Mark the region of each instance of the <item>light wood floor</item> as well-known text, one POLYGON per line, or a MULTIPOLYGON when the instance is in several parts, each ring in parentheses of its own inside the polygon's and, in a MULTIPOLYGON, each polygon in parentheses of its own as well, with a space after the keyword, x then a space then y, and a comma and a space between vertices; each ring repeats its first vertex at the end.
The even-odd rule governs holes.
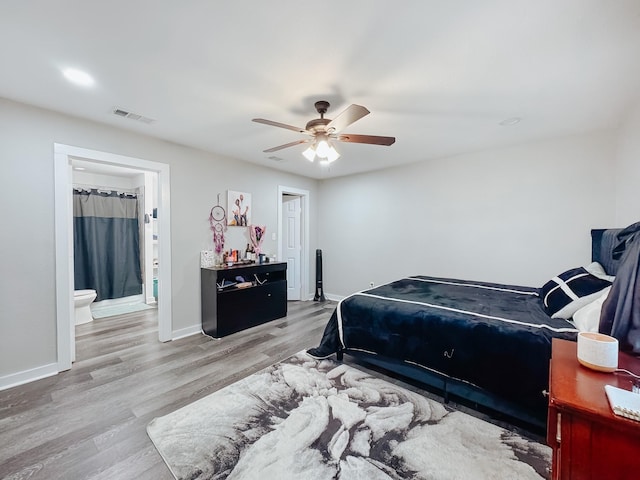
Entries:
POLYGON ((299 351, 317 345, 335 303, 305 302, 289 302, 287 317, 217 340, 200 334, 167 343, 158 343, 156 310, 147 311, 101 319, 76 327, 77 359, 71 370, 58 375, 0 392, 0 479, 57 480, 104 479, 169 480, 173 477, 146 434, 146 426, 153 418, 173 411, 299 351))
MULTIPOLYGON (((299 351, 317 345, 335 305, 335 302, 288 302, 287 317, 217 340, 200 334, 167 343, 158 343, 156 310, 146 311, 102 319, 76 327, 77 359, 70 371, 22 386, 0 392, 0 479, 5 480, 134 480, 173 480, 172 475, 146 434, 146 426, 153 418, 167 414, 299 351)), ((544 437, 451 401, 451 406, 544 443, 544 437)), ((386 375, 381 371, 358 363, 358 368, 439 401, 441 397, 418 386, 386 375)), ((356 360, 346 355, 345 361, 354 364, 356 360)))

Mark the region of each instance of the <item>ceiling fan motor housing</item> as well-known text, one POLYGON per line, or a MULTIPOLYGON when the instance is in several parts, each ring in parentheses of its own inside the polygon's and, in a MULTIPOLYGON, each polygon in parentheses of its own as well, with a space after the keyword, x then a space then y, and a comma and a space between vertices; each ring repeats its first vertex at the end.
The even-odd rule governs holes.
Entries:
POLYGON ((332 121, 329 119, 325 119, 324 115, 327 111, 330 105, 327 101, 320 100, 314 103, 315 108, 320 115, 320 119, 314 119, 308 122, 305 127, 306 130, 315 134, 326 131, 326 125, 332 121))
POLYGON ((308 122, 305 127, 306 130, 314 133, 323 132, 326 130, 326 125, 332 121, 329 119, 321 118, 319 119, 315 119, 308 122))

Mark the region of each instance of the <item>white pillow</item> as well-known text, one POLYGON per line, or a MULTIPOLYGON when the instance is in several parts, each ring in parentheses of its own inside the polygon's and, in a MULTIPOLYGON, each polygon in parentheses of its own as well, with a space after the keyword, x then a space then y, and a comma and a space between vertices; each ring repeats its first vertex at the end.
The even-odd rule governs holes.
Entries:
POLYGON ((601 292, 602 294, 595 300, 580 308, 573 316, 573 321, 576 327, 580 331, 598 333, 599 327, 600 316, 603 303, 607 297, 612 287, 607 287, 601 292))
POLYGON ((612 282, 615 278, 615 276, 608 275, 604 269, 604 267, 599 263, 594 261, 590 264, 584 267, 588 272, 597 277, 612 282))

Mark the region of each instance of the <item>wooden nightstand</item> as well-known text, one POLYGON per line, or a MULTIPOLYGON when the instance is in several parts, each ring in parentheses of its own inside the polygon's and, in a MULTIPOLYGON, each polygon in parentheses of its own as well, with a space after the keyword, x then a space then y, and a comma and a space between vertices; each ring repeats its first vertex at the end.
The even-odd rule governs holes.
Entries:
MULTIPOLYGON (((624 374, 600 373, 581 366, 577 360, 577 343, 553 338, 550 371, 549 412, 548 419, 547 442, 553 449, 552 479, 578 479, 609 480, 616 479, 640 479, 640 422, 613 415, 604 391, 604 385, 609 384, 631 391, 631 377, 624 374)), ((640 358, 621 353, 619 357, 619 366, 640 375, 640 358)))

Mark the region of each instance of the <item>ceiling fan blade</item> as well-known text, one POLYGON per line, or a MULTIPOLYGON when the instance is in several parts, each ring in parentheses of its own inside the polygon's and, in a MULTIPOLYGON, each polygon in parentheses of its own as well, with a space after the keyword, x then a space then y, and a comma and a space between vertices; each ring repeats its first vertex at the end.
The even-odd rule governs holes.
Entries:
POLYGON ((370 113, 370 111, 363 106, 352 104, 326 125, 326 130, 330 133, 338 133, 348 126, 370 113))
POLYGON ((368 135, 348 134, 341 134, 336 137, 337 140, 343 142, 359 143, 379 145, 383 145, 387 146, 392 145, 395 141, 395 137, 377 136, 368 135))
POLYGON ((303 128, 277 122, 260 118, 255 118, 251 121, 268 125, 274 126, 291 130, 301 133, 310 133, 303 128))
POLYGON ((300 140, 299 140, 271 148, 263 151, 264 153, 268 153, 280 150, 286 148, 304 143, 308 143, 311 139, 302 139, 300 140))

